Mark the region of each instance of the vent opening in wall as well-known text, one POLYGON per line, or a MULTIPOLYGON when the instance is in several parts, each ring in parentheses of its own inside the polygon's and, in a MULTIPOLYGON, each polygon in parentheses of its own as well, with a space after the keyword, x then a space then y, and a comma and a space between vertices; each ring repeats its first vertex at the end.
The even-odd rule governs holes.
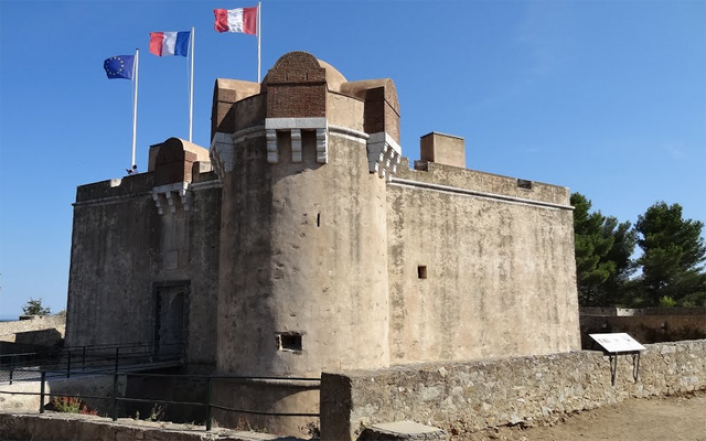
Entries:
POLYGON ((425 266, 418 266, 417 270, 418 278, 419 279, 427 279, 427 267, 425 266))
POLYGON ((532 189, 533 186, 533 182, 528 180, 518 179, 517 182, 517 187, 525 189, 532 189))
POLYGON ((302 351, 302 335, 299 333, 282 333, 277 336, 277 342, 279 350, 302 351))
POLYGON ((319 212, 317 215, 317 227, 320 227, 320 221, 321 215, 319 212))

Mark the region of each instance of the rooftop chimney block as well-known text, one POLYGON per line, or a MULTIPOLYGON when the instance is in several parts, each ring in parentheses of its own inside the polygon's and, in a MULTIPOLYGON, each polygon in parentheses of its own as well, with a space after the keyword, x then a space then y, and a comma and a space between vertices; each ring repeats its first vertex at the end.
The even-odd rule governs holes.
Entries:
POLYGON ((432 132, 421 137, 420 141, 421 147, 421 160, 463 168, 466 168, 465 161, 465 142, 463 138, 459 137, 435 132, 432 132))

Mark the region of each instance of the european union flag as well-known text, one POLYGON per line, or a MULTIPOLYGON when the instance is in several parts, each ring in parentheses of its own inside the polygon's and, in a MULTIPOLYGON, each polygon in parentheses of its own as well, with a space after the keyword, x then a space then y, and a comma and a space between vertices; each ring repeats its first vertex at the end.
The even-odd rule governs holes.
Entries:
POLYGON ((134 55, 118 55, 106 59, 104 63, 104 68, 109 79, 123 78, 126 79, 132 79, 134 60, 134 55))

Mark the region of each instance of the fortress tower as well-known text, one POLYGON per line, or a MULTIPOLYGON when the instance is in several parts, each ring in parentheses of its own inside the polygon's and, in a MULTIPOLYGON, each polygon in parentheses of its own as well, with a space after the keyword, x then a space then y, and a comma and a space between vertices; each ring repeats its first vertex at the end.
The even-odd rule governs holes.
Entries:
MULTIPOLYGON (((392 79, 349 81, 331 66, 304 52, 292 52, 281 57, 260 84, 228 79, 216 79, 209 150, 174 137, 151 147, 148 172, 78 187, 74 213, 66 340, 67 346, 150 342, 159 352, 175 345, 183 349, 184 373, 260 377, 244 381, 216 380, 213 402, 225 407, 268 413, 318 413, 319 392, 301 378, 319 378, 322 372, 380 369, 395 365, 558 353, 579 349, 579 339, 572 210, 568 188, 466 169, 465 139, 435 132, 420 137, 420 160, 411 165, 400 148, 400 108, 392 79)), ((252 426, 296 435, 311 419, 302 417, 253 416, 220 410, 214 416, 221 425, 238 426, 242 415, 252 426)), ((171 391, 184 401, 204 401, 191 388, 178 386, 171 391)))
POLYGON ((395 89, 391 80, 350 83, 331 66, 301 51, 284 55, 269 72, 261 85, 224 80, 216 82, 213 116, 212 157, 223 186, 221 244, 221 263, 218 290, 218 370, 246 375, 318 376, 322 370, 378 367, 390 364, 387 340, 388 298, 385 179, 399 160, 399 114, 395 89))

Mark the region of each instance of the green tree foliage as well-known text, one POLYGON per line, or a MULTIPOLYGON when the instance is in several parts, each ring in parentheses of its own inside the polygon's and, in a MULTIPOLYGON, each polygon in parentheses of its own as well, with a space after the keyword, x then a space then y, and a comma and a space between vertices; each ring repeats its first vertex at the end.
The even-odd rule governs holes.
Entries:
POLYGON ((706 246, 701 235, 703 227, 703 222, 683 219, 682 208, 679 204, 668 205, 664 202, 658 202, 647 209, 644 215, 638 217, 636 228, 640 235, 638 243, 644 254, 637 260, 642 269, 642 275, 640 279, 640 289, 643 295, 639 300, 646 306, 666 305, 671 304, 682 306, 706 306, 706 274, 701 264, 706 260, 706 246))
POLYGON ((635 273, 637 267, 636 262, 630 257, 633 255, 637 242, 637 233, 632 227, 631 223, 627 221, 620 223, 617 218, 610 216, 605 219, 603 226, 603 238, 613 238, 613 244, 603 260, 610 262, 614 265, 614 270, 606 280, 601 289, 603 296, 601 304, 606 305, 612 305, 625 303, 634 288, 634 284, 631 280, 631 276, 635 273))
POLYGON ((592 203, 583 194, 575 193, 571 195, 571 203, 574 207, 575 248, 579 301, 582 306, 602 306, 618 304, 624 301, 631 286, 630 277, 635 271, 635 264, 631 258, 636 244, 637 237, 629 222, 620 223, 616 217, 605 217, 599 212, 591 212, 592 203))
POLYGON ((32 298, 30 298, 26 305, 22 307, 24 315, 47 315, 51 313, 50 307, 44 307, 42 304, 42 298, 36 300, 32 298))
POLYGON ((613 238, 604 236, 603 226, 606 219, 600 212, 589 213, 592 205, 586 197, 579 193, 575 193, 571 195, 570 201, 574 208, 575 251, 577 271, 577 280, 580 304, 585 306, 602 304, 601 286, 615 271, 615 265, 605 259, 613 245, 613 238))

